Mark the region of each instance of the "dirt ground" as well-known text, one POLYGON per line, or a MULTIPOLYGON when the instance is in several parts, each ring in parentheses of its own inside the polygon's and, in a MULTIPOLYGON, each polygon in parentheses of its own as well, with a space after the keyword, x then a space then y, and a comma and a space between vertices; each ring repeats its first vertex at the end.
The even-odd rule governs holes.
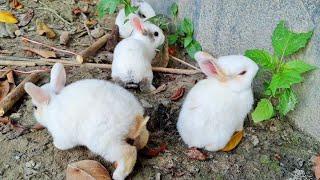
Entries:
MULTIPOLYGON (((163 84, 167 84, 167 89, 163 92, 156 94, 143 94, 135 90, 131 90, 142 103, 151 119, 148 127, 152 132, 148 147, 157 147, 164 143, 168 146, 167 150, 156 157, 149 158, 140 153, 134 171, 127 179, 254 179, 315 179, 312 169, 312 158, 320 152, 320 144, 316 140, 305 134, 294 126, 287 120, 281 120, 275 119, 271 121, 257 124, 248 119, 245 122, 245 137, 237 148, 230 152, 206 152, 209 158, 203 161, 193 160, 186 155, 187 149, 180 138, 175 126, 183 98, 178 101, 171 101, 170 97, 178 87, 186 87, 186 94, 196 82, 204 78, 201 74, 189 76, 155 73, 154 84, 157 87, 163 84)), ((114 169, 110 163, 105 161, 100 157, 90 152, 84 146, 65 151, 60 151, 53 146, 52 139, 47 130, 35 131, 29 131, 19 134, 8 125, 0 125, 0 179, 64 179, 66 167, 70 163, 85 159, 92 159, 101 162, 112 173, 114 169)), ((69 12, 82 1, 72 5, 73 1, 65 1, 69 6, 61 6, 62 1, 40 1, 55 10, 74 25, 63 24, 55 15, 36 9, 43 6, 36 1, 19 1, 26 6, 20 10, 15 11, 16 15, 22 14, 30 8, 35 9, 35 16, 30 24, 20 29, 26 37, 69 50, 78 51, 87 47, 90 41, 83 28, 81 18, 74 16, 68 17, 62 9, 67 8, 69 12), (35 31, 35 20, 39 18, 43 20, 58 33, 65 31, 74 32, 73 37, 68 47, 59 46, 58 39, 50 40, 45 37, 37 35, 35 31)), ((7 115, 26 127, 32 127, 35 123, 30 97, 25 95, 7 115)), ((67 67, 67 84, 71 83, 84 78, 94 78, 110 80, 110 70, 103 70, 95 68, 73 67, 67 67)), ((4 50, 8 50, 15 53, 11 56, 30 57, 29 53, 23 52, 20 37, 14 38, 0 38, 0 47, 4 50)), ((16 67, 16 69, 27 71, 44 67, 16 67)), ((50 76, 46 73, 38 85, 48 82, 50 76)), ((105 59, 102 52, 94 60, 100 62, 105 59)), ((177 64, 172 63, 168 66, 178 67, 177 64)), ((18 75, 17 81, 21 80, 22 76, 18 75)), ((89 9, 96 8, 90 4, 89 9)), ((31 58, 38 58, 34 54, 31 58)))

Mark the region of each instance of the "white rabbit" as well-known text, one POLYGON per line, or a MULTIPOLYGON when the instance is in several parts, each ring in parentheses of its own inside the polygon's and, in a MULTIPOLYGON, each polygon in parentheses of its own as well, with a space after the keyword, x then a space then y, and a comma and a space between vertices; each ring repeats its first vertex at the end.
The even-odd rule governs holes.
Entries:
POLYGON ((234 133, 234 132, 243 130, 243 123, 246 116, 250 111, 254 101, 251 86, 252 81, 258 70, 258 65, 248 58, 240 55, 235 55, 220 57, 217 61, 209 54, 202 52, 196 52, 195 57, 201 69, 208 77, 208 78, 197 83, 188 94, 183 104, 177 124, 177 128, 184 142, 190 147, 204 148, 209 151, 217 151, 223 149, 229 141, 234 133))
POLYGON ((144 147, 147 143, 149 135, 146 125, 148 118, 143 117, 144 111, 137 99, 125 89, 107 81, 91 79, 77 81, 65 87, 66 75, 64 68, 62 64, 55 64, 51 72, 51 82, 40 87, 30 83, 25 83, 25 91, 32 97, 32 101, 36 108, 34 114, 37 121, 48 129, 53 138, 54 146, 62 150, 66 150, 78 145, 84 145, 93 152, 112 162, 117 162, 117 167, 113 175, 113 179, 124 179, 132 170, 136 161, 137 155, 137 149, 144 147), (126 141, 128 139, 134 139, 134 146, 129 145, 126 141))
MULTIPOLYGON (((133 31, 134 28, 130 22, 126 22, 135 14, 129 14, 128 17, 126 17, 124 8, 120 10, 116 18, 115 24, 119 27, 119 33, 122 38, 126 38, 130 36, 133 31)), ((144 21, 156 15, 154 10, 149 3, 146 2, 142 0, 143 1, 139 1, 136 0, 132 1, 132 5, 137 6, 138 8, 136 15, 140 15, 138 16, 144 21)))
POLYGON ((128 38, 124 39, 118 43, 114 51, 114 57, 112 65, 112 77, 115 82, 119 84, 125 85, 132 84, 139 84, 141 91, 147 92, 155 89, 153 85, 152 86, 153 75, 151 63, 156 54, 156 48, 164 43, 165 37, 162 30, 157 26, 148 22, 143 22, 139 17, 135 16, 129 21, 133 24, 135 29, 132 35, 128 38))

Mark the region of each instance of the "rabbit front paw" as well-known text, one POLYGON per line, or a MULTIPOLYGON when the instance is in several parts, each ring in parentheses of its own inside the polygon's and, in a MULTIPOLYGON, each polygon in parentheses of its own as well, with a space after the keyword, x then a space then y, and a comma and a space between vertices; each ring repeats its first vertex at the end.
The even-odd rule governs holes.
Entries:
POLYGON ((61 150, 66 150, 74 147, 76 145, 73 143, 69 142, 65 140, 57 139, 58 138, 54 139, 53 143, 55 147, 61 150))

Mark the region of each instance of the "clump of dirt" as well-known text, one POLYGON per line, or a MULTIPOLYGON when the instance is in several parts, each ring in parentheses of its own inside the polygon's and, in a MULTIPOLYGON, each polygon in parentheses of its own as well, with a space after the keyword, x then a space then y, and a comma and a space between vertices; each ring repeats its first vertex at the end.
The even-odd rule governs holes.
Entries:
MULTIPOLYGON (((187 93, 196 82, 204 78, 204 75, 199 74, 190 76, 154 73, 154 85, 158 87, 166 83, 167 88, 162 92, 155 94, 143 94, 136 90, 129 89, 142 103, 147 113, 151 118, 148 128, 152 131, 148 147, 157 147, 164 143, 169 147, 165 152, 153 158, 147 157, 140 153, 136 166, 129 179, 243 179, 314 179, 311 158, 320 152, 319 142, 302 132, 285 120, 281 121, 277 119, 267 122, 253 125, 252 120, 247 119, 245 123, 245 137, 236 149, 228 153, 220 152, 207 152, 209 158, 203 161, 192 160, 186 155, 187 148, 180 138, 175 125, 183 100, 173 101, 169 98, 179 87, 184 87, 187 93)), ((110 163, 89 151, 84 147, 79 147, 64 151, 60 151, 53 146, 51 137, 46 129, 38 131, 27 131, 19 135, 9 125, 0 125, 0 179, 64 179, 67 165, 72 162, 87 159, 92 159, 101 162, 112 173, 114 169, 110 163)), ((36 40, 54 45, 62 49, 66 48, 78 52, 90 44, 90 39, 86 33, 81 18, 69 14, 78 3, 55 1, 49 1, 43 0, 41 5, 35 1, 20 0, 26 7, 16 13, 24 13, 29 8, 35 9, 35 16, 29 25, 21 29, 24 34, 36 40), (68 47, 60 46, 58 39, 50 40, 43 36, 39 36, 35 31, 35 21, 38 17, 43 20, 58 33, 65 31, 74 32, 68 47), (47 4, 51 9, 55 10, 68 21, 73 22, 72 26, 65 24, 49 11, 36 10, 40 7, 47 7, 42 4, 47 4), (63 7, 69 10, 60 10, 61 3, 69 3, 63 7)), ((30 97, 24 96, 7 115, 26 127, 32 127, 35 123, 30 97)), ((81 79, 92 78, 111 80, 110 71, 95 68, 67 67, 67 84, 71 83, 81 79)), ((14 52, 14 56, 26 57, 28 54, 20 49, 21 42, 19 38, 7 39, 1 39, 0 45, 2 49, 14 52)), ((43 84, 49 81, 49 74, 46 74, 37 85, 43 84)), ((25 70, 39 69, 43 67, 24 68, 18 67, 16 69, 25 70)), ((179 67, 174 63, 170 62, 169 66, 179 67)), ((88 9, 95 8, 91 4, 88 9)))

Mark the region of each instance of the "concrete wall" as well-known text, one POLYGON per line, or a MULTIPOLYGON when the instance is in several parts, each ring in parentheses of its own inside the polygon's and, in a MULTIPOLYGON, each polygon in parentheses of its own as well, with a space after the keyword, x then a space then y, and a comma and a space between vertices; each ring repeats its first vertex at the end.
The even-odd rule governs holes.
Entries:
MULTIPOLYGON (((306 31, 312 29, 316 30, 307 50, 299 55, 310 63, 320 67, 320 0, 177 0, 146 0, 156 9, 157 13, 168 14, 170 5, 174 2, 179 3, 180 17, 188 17, 192 19, 195 25, 196 33, 196 37, 201 43, 204 49, 216 56, 235 54, 243 54, 245 50, 253 48, 260 48, 272 50, 271 43, 271 36, 272 32, 279 20, 286 20, 287 24, 295 31, 306 31)), ((300 102, 296 110, 289 115, 291 120, 296 123, 299 127, 320 140, 320 69, 305 77, 305 82, 297 88, 300 102)))

